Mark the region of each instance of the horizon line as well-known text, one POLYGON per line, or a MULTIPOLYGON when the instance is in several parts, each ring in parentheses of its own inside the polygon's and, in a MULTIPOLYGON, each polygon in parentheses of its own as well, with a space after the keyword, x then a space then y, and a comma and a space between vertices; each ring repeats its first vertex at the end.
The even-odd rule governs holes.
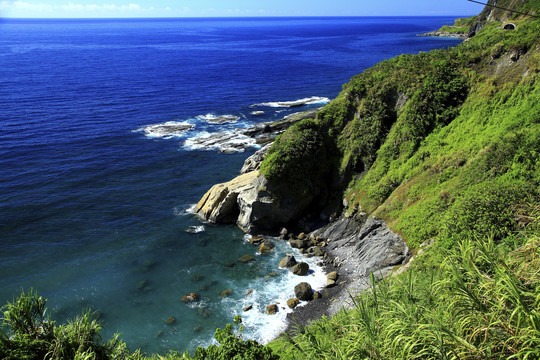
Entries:
POLYGON ((470 17, 475 15, 440 14, 438 15, 288 15, 266 16, 262 15, 258 16, 142 16, 120 17, 110 17, 106 16, 100 17, 4 17, 0 16, 0 22, 4 20, 122 20, 145 19, 240 19, 244 18, 248 19, 281 18, 391 18, 402 17, 402 18, 411 17, 470 17))

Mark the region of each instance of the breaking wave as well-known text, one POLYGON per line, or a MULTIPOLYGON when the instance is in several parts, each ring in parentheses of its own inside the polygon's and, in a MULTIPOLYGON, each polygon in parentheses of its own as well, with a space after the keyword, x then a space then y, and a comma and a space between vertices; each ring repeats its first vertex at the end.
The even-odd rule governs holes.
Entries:
POLYGON ((331 100, 325 97, 321 97, 313 96, 315 97, 306 98, 292 101, 274 102, 270 102, 255 104, 251 107, 261 106, 272 107, 297 107, 306 105, 327 103, 331 100))

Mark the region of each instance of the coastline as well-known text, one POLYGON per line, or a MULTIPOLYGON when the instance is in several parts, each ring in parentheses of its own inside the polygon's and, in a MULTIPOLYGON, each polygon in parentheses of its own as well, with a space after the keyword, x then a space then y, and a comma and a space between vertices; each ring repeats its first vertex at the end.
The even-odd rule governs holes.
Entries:
POLYGON ((465 40, 469 39, 469 38, 468 34, 462 33, 453 33, 446 31, 440 31, 436 30, 438 31, 433 31, 426 33, 418 34, 418 36, 425 37, 455 38, 463 40, 465 40))
MULTIPOLYGON (((409 249, 400 236, 392 232, 384 221, 373 218, 362 212, 322 218, 322 214, 308 212, 303 219, 291 218, 286 221, 271 221, 259 232, 252 222, 271 217, 275 211, 283 211, 283 208, 269 202, 259 205, 260 198, 268 195, 267 180, 259 174, 260 165, 266 156, 275 136, 298 121, 314 116, 318 109, 314 109, 296 113, 274 122, 269 122, 245 131, 254 138, 264 139, 265 146, 244 160, 239 176, 225 183, 216 184, 203 195, 193 212, 204 221, 220 223, 234 223, 247 234, 261 239, 261 236, 269 235, 279 242, 287 242, 287 246, 300 250, 300 254, 296 261, 303 262, 305 258, 316 257, 318 264, 327 278, 323 285, 319 284, 315 286, 301 274, 295 280, 295 286, 305 282, 310 283, 314 291, 314 298, 288 310, 284 320, 283 330, 273 335, 268 341, 272 341, 286 333, 292 335, 310 323, 324 316, 331 317, 343 308, 350 308, 355 305, 351 297, 370 287, 372 273, 378 278, 387 276, 396 265, 401 265, 409 260, 409 249), (260 206, 265 210, 260 210, 252 220, 249 214, 249 210, 260 206), (293 229, 293 233, 284 229, 276 230, 287 222, 293 229)), ((288 301, 301 296, 292 292, 288 295, 288 301)))

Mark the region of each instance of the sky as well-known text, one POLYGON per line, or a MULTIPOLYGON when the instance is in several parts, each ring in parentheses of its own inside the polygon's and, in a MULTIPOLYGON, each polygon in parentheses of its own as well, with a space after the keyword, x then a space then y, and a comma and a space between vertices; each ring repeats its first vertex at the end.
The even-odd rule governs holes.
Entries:
POLYGON ((153 0, 22 0, 18 1, 6 0, 0 0, 0 17, 9 18, 113 18, 136 17, 222 17, 255 16, 418 16, 453 15, 457 16, 476 15, 483 9, 482 5, 475 4, 465 0, 153 0))

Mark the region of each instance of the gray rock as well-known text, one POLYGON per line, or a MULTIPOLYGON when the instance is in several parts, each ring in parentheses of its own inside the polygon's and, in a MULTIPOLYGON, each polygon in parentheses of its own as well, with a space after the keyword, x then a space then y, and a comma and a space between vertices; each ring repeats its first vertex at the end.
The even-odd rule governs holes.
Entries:
POLYGON ((295 291, 295 295, 299 300, 308 301, 312 299, 313 297, 313 292, 312 288, 310 284, 305 282, 299 283, 301 284, 296 285, 294 291, 295 291))
POLYGON ((291 267, 290 270, 293 274, 300 276, 302 276, 306 275, 309 271, 309 266, 307 263, 303 262, 301 262, 291 267))
POLYGON ((357 270, 357 274, 361 276, 368 276, 372 272, 374 273, 403 263, 407 259, 409 251, 407 245, 403 241, 400 236, 392 232, 383 221, 370 218, 363 224, 355 219, 343 218, 315 232, 314 235, 324 238, 338 239, 329 243, 327 247, 327 251, 335 253, 347 253, 347 259, 342 259, 336 258, 334 262, 335 266, 340 266, 346 262, 353 262, 357 270))
POLYGON ((244 174, 255 170, 259 170, 262 162, 266 156, 268 150, 272 144, 273 143, 271 143, 258 150, 252 155, 246 159, 240 171, 240 174, 244 174))
POLYGON ((279 267, 284 268, 289 268, 297 264, 297 262, 294 256, 292 255, 287 255, 281 261, 280 260, 279 267))
POLYGON ((302 248, 306 248, 307 246, 307 242, 302 240, 289 240, 289 245, 290 243, 291 247, 300 249, 302 248))

